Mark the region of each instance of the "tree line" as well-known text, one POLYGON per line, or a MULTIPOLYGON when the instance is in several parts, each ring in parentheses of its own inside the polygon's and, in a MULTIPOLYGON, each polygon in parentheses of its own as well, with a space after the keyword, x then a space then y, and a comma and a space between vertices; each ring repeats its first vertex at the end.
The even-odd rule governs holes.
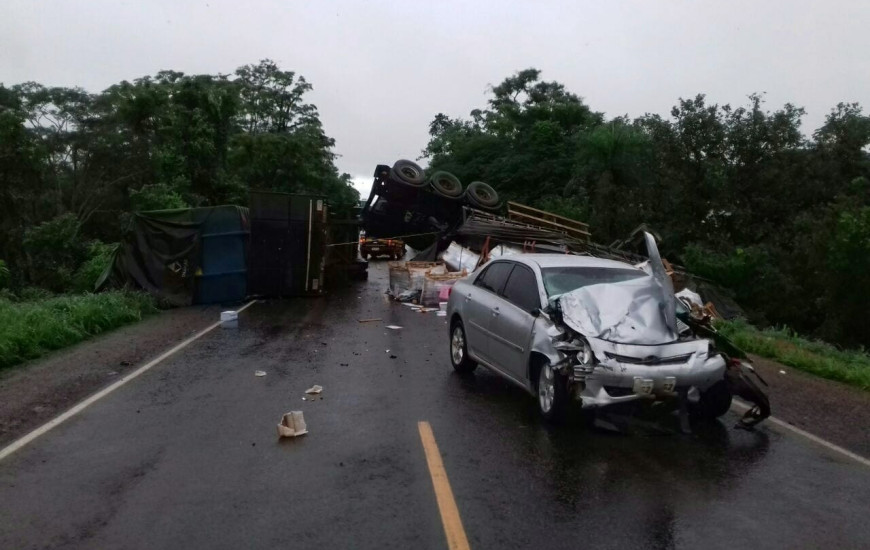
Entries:
POLYGON ((334 162, 333 140, 324 133, 316 107, 304 99, 311 86, 303 77, 280 69, 273 61, 267 60, 238 68, 232 75, 189 75, 167 70, 129 82, 123 81, 95 95, 79 88, 49 87, 33 82, 7 86, 0 84, 0 292, 26 294, 36 287, 56 292, 90 290, 134 211, 232 204, 247 205, 249 189, 322 194, 328 197, 334 212, 349 213, 359 200, 347 174, 339 174, 334 162))
POLYGON ((805 110, 790 104, 768 111, 762 94, 750 94, 746 106, 712 105, 704 95, 679 100, 668 116, 649 114, 636 118, 603 116, 558 82, 543 81, 535 68, 516 73, 490 89, 486 105, 459 119, 437 114, 429 127, 430 139, 423 155, 434 169, 453 171, 462 181, 481 180, 491 183, 505 197, 588 222, 595 241, 606 244, 622 239, 644 222, 662 235, 662 252, 694 273, 728 287, 756 324, 783 326, 846 346, 870 346, 870 212, 870 119, 856 103, 840 103, 831 110, 822 126, 807 136, 800 129, 805 110))

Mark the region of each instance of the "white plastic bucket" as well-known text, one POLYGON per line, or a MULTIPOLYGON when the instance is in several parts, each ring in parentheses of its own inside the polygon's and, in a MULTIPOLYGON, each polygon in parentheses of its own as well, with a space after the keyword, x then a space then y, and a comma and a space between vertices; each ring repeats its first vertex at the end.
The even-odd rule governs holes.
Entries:
POLYGON ((238 313, 235 311, 225 311, 221 313, 220 317, 221 327, 224 328, 238 328, 238 313))

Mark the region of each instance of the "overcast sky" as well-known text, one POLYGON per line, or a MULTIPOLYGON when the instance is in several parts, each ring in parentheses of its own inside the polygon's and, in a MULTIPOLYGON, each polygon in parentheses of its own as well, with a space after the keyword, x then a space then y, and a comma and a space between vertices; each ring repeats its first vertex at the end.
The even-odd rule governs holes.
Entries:
POLYGON ((750 92, 766 92, 769 109, 791 102, 807 109, 803 130, 811 132, 838 101, 857 101, 870 108, 870 1, 759 0, 699 1, 680 0, 507 2, 503 0, 416 2, 409 0, 375 2, 307 0, 188 1, 184 0, 97 1, 67 0, 2 0, 0 7, 0 82, 8 85, 30 80, 48 85, 79 86, 96 93, 114 83, 170 69, 191 73, 231 73, 235 68, 267 57, 307 78, 315 88, 308 99, 318 106, 327 134, 336 139, 339 169, 353 175, 365 192, 375 165, 418 156, 426 143, 428 124, 437 112, 459 117, 485 104, 487 88, 520 69, 534 67, 543 70, 543 78, 564 83, 594 109, 613 115, 667 114, 678 98, 705 92, 711 102, 741 104, 750 92))

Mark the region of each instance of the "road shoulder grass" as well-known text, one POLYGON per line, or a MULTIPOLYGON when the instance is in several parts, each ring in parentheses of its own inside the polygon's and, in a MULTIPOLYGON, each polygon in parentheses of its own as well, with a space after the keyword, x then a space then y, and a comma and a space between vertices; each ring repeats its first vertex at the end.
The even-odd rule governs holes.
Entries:
POLYGON ((115 291, 96 294, 64 295, 33 301, 14 302, 0 299, 0 369, 40 357, 51 351, 67 347, 109 330, 140 320, 146 315, 156 312, 157 308, 153 299, 145 293, 115 291))
POLYGON ((844 351, 824 342, 807 340, 798 336, 788 329, 768 329, 760 330, 742 321, 717 321, 716 325, 718 330, 734 342, 738 347, 747 352, 764 357, 823 378, 842 382, 866 391, 870 391, 870 355, 861 350, 844 351))

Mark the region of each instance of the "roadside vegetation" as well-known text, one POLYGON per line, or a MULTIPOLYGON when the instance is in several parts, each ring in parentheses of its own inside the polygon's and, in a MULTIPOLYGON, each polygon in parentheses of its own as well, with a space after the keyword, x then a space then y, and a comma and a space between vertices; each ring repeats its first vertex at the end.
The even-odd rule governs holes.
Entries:
POLYGON ((544 81, 536 68, 518 72, 489 89, 487 102, 463 117, 438 113, 430 123, 430 140, 423 153, 432 170, 448 170, 465 182, 481 180, 494 185, 502 197, 589 222, 593 240, 604 245, 621 241, 644 222, 661 236, 661 252, 671 261, 732 291, 754 326, 791 326, 800 333, 850 348, 870 347, 870 230, 870 119, 857 103, 835 104, 818 128, 802 128, 805 110, 790 103, 769 110, 763 94, 750 94, 743 105, 716 104, 703 95, 679 99, 669 113, 607 117, 559 82, 544 81))
POLYGON ((870 392, 870 355, 863 351, 842 351, 824 342, 808 340, 800 337, 787 328, 760 330, 742 321, 720 321, 715 322, 718 330, 730 339, 740 348, 747 352, 755 354, 821 377, 842 382, 870 392))
POLYGON ((139 320, 157 310, 154 300, 147 294, 131 292, 115 291, 101 293, 50 297, 43 291, 31 289, 22 293, 21 301, 11 301, 8 292, 5 298, 0 297, 0 369, 42 356, 50 351, 69 346, 101 333, 139 320))
MULTIPOLYGON (((607 117, 560 83, 542 80, 538 69, 525 69, 489 88, 488 102, 465 117, 437 113, 429 126, 430 139, 422 154, 432 170, 450 170, 466 183, 479 179, 494 185, 501 196, 588 222, 596 243, 618 243, 644 222, 660 234, 665 257, 731 290, 754 326, 790 326, 802 334, 852 348, 870 348, 870 216, 870 119, 856 102, 835 104, 818 129, 803 129, 804 108, 787 103, 770 111, 762 94, 750 94, 743 106, 713 104, 703 95, 679 99, 669 113, 607 117)), ((303 77, 265 60, 227 75, 189 75, 169 70, 118 83, 98 93, 31 82, 0 86, 0 292, 39 287, 54 293, 89 293, 136 211, 246 203, 251 189, 327 195, 333 212, 346 213, 359 201, 348 174, 340 174, 335 165, 334 140, 325 134, 316 106, 304 100, 313 87, 303 77)), ((371 159, 373 164, 396 159, 371 159)))

